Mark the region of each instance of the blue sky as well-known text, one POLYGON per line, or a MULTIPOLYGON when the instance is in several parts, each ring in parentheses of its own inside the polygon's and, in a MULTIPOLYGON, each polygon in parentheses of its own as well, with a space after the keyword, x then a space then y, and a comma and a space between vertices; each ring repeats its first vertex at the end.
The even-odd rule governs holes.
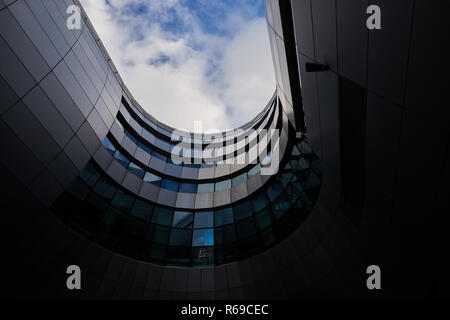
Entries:
POLYGON ((141 106, 164 123, 178 128, 192 129, 194 121, 203 121, 203 130, 221 130, 242 125, 258 113, 265 105, 275 90, 275 82, 265 19, 263 0, 82 0, 81 2, 129 89, 141 106))

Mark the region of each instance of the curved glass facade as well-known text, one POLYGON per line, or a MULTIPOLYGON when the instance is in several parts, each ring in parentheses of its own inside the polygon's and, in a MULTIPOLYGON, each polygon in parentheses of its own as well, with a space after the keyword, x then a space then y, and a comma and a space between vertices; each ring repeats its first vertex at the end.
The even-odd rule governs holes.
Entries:
MULTIPOLYGON (((250 196, 238 202, 214 208, 198 210, 183 210, 172 207, 163 206, 139 197, 112 180, 93 160, 89 163, 68 190, 55 204, 53 209, 64 220, 83 234, 112 250, 145 261, 166 265, 188 267, 198 267, 225 264, 262 251, 285 237, 305 219, 316 200, 320 186, 320 173, 318 167, 318 160, 311 152, 304 138, 297 138, 290 148, 290 153, 284 160, 280 172, 250 196)), ((192 191, 209 193, 229 189, 233 186, 245 185, 247 175, 256 174, 256 169, 215 184, 180 183, 176 180, 162 179, 154 175, 150 182, 172 191, 181 190, 196 193, 192 191)), ((138 170, 139 177, 144 177, 149 174, 138 170)))

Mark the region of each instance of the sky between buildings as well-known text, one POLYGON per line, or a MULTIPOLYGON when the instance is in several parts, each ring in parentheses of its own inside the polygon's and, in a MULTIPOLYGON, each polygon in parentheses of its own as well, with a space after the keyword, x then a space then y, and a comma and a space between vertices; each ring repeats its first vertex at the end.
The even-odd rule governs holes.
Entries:
POLYGON ((191 130, 194 126, 194 121, 203 121, 203 131, 214 129, 222 130, 239 126, 252 119, 267 104, 275 89, 275 80, 265 17, 263 0, 80 0, 118 70, 134 97, 145 110, 164 123, 177 128, 191 130))

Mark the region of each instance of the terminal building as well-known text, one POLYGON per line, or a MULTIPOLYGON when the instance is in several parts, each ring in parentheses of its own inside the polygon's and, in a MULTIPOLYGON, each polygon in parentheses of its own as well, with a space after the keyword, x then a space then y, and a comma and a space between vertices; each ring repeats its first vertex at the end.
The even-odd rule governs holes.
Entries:
POLYGON ((127 88, 78 0, 0 0, 0 115, 3 284, 9 297, 31 298, 236 299, 339 298, 399 298, 446 297, 449 280, 442 276, 450 266, 448 229, 450 164, 450 111, 444 97, 449 51, 443 43, 450 31, 444 1, 406 0, 396 1, 380 0, 376 3, 381 9, 381 29, 368 30, 366 9, 373 1, 351 0, 265 0, 267 24, 277 84, 273 96, 254 119, 239 128, 213 134, 190 133, 165 125, 144 110, 127 88), (67 290, 67 266, 76 265, 82 269, 82 290, 67 290), (366 270, 371 264, 381 267, 382 290, 368 290, 366 270), (70 30, 66 24, 68 6, 76 4, 81 8, 82 28, 70 30), (174 152, 183 161, 174 161, 174 152))

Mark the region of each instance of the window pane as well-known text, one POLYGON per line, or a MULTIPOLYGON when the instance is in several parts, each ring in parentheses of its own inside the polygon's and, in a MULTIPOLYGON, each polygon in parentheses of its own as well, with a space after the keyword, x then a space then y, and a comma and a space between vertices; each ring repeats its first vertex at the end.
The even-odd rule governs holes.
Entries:
POLYGON ((197 193, 197 185, 195 184, 185 183, 181 183, 180 186, 179 192, 190 193, 197 193))
POLYGON ((281 194, 274 202, 272 205, 274 215, 275 219, 277 219, 281 217, 290 207, 290 204, 285 194, 281 194))
POLYGON ((257 165, 252 168, 252 169, 248 171, 248 176, 250 176, 248 177, 253 176, 260 172, 261 166, 262 165, 258 164, 257 165))
POLYGON ((256 231, 254 223, 253 218, 250 218, 236 224, 236 235, 237 239, 243 239, 248 238, 252 236, 256 233, 256 231))
POLYGON ((150 147, 149 147, 145 144, 140 141, 139 141, 137 145, 143 150, 147 152, 149 154, 151 154, 152 153, 150 147))
POLYGON ((171 230, 170 241, 170 245, 177 246, 191 246, 192 240, 192 230, 186 229, 173 229, 171 230))
POLYGON ((131 172, 137 176, 142 179, 144 177, 145 173, 145 171, 140 167, 134 163, 132 162, 130 162, 128 169, 131 172))
POLYGON ((177 228, 192 228, 193 224, 193 220, 194 216, 193 212, 188 212, 176 211, 174 215, 172 226, 172 227, 177 228))
POLYGON ((271 225, 271 220, 270 213, 269 209, 265 209, 267 210, 264 210, 260 213, 256 215, 255 216, 255 221, 256 225, 259 230, 262 230, 271 225))
POLYGON ((167 160, 165 156, 158 152, 154 150, 152 152, 152 156, 157 158, 165 162, 167 161, 165 160, 167 160))
POLYGON ((161 186, 163 188, 173 191, 177 192, 178 190, 179 183, 175 181, 167 179, 162 179, 161 186))
POLYGON ((125 130, 125 135, 132 141, 136 144, 137 143, 137 139, 127 130, 125 130))
POLYGON ((207 211, 209 212, 199 212, 195 213, 194 224, 194 228, 209 228, 213 227, 214 220, 213 222, 213 220, 214 216, 212 211, 207 211))
POLYGON ((94 191, 99 195, 106 198, 112 199, 113 196, 116 190, 116 188, 104 177, 100 177, 99 180, 94 188, 94 191))
POLYGON ((152 214, 153 210, 153 205, 145 201, 138 199, 135 202, 133 207, 131 211, 131 215, 136 216, 134 217, 140 218, 146 221, 151 221, 152 214))
POLYGON ((238 221, 246 218, 252 215, 252 213, 251 206, 249 201, 245 201, 235 206, 233 210, 234 212, 234 217, 235 221, 238 221))
POLYGON ((224 227, 220 227, 215 229, 215 243, 216 245, 220 245, 234 242, 235 240, 235 232, 234 224, 229 225, 224 227))
POLYGON ((210 246, 214 245, 214 236, 213 229, 200 229, 198 230, 194 230, 192 244, 192 246, 196 247, 201 246, 210 246))
POLYGON ((281 183, 277 182, 274 181, 268 188, 267 190, 267 194, 272 201, 283 191, 283 187, 282 187, 281 183))
POLYGON ((160 244, 167 244, 169 239, 169 233, 170 229, 165 227, 154 225, 153 228, 153 241, 160 244))
POLYGON ((232 181, 232 185, 233 187, 242 183, 247 180, 247 173, 244 173, 240 175, 233 178, 232 181))
POLYGON ((111 155, 113 155, 116 149, 109 139, 110 138, 106 137, 105 138, 102 143, 103 145, 108 151, 111 155))
POLYGON ((155 223, 161 225, 167 226, 171 226, 173 213, 173 210, 171 209, 160 207, 156 207, 153 214, 152 219, 152 223, 155 223))
POLYGON ((219 191, 232 188, 231 187, 231 180, 223 180, 225 181, 220 181, 216 183, 215 190, 215 191, 219 191))
POLYGON ((147 182, 151 183, 157 186, 159 186, 161 181, 161 179, 160 177, 153 174, 149 172, 146 172, 144 177, 144 181, 147 182))
POLYGON ((232 208, 226 208, 224 209, 223 209, 215 211, 215 226, 220 226, 228 224, 233 223, 233 212, 232 208))
POLYGON ((269 200, 265 192, 263 191, 259 192, 252 198, 252 204, 254 212, 258 212, 265 208, 269 205, 269 200))
POLYGON ((80 174, 81 178, 83 179, 85 183, 91 187, 94 186, 100 176, 99 172, 97 170, 92 164, 93 163, 89 162, 88 163, 85 167, 80 174))
POLYGON ((118 190, 112 200, 111 204, 116 207, 118 208, 125 209, 129 209, 132 207, 134 198, 131 195, 127 194, 120 190, 118 190))
POLYGON ((129 161, 119 150, 116 150, 114 154, 114 158, 123 166, 126 168, 128 167, 129 161))
POLYGON ((201 193, 214 192, 214 184, 212 183, 208 183, 210 184, 199 184, 198 187, 198 193, 201 193))
POLYGON ((192 248, 193 261, 193 265, 196 266, 206 266, 213 265, 214 263, 214 248, 212 247, 208 247, 204 248, 192 248))

